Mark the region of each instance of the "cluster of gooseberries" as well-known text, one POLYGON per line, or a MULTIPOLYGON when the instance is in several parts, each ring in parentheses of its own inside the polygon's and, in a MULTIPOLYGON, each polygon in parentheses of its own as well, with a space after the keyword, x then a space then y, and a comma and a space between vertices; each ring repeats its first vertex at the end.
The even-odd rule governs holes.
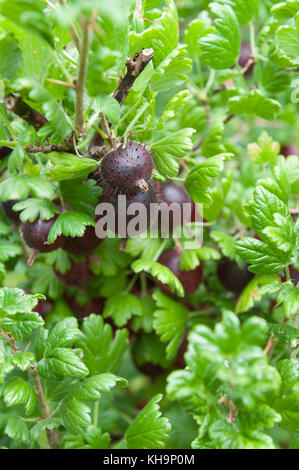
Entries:
MULTIPOLYGON (((105 155, 101 162, 99 185, 104 189, 100 202, 109 202, 115 209, 115 234, 119 233, 118 218, 118 195, 126 195, 126 207, 133 203, 142 203, 150 215, 150 203, 157 203, 169 206, 173 203, 178 203, 181 208, 181 220, 183 220, 183 205, 189 202, 192 206, 190 222, 196 221, 196 207, 184 187, 170 180, 160 182, 152 180, 153 163, 151 155, 145 147, 137 142, 129 141, 125 147, 121 145, 105 155)), ((87 226, 83 237, 68 237, 61 235, 52 243, 48 243, 48 236, 51 228, 59 215, 56 215, 49 220, 37 218, 34 222, 22 222, 22 236, 25 242, 32 250, 32 255, 29 261, 30 265, 37 253, 47 253, 61 248, 69 253, 72 259, 70 268, 63 274, 54 268, 55 273, 60 282, 69 287, 80 291, 92 281, 94 275, 89 266, 89 255, 103 240, 97 236, 93 226, 87 226)), ((197 268, 187 271, 180 269, 180 261, 181 253, 179 248, 169 249, 160 255, 158 262, 168 268, 178 278, 182 285, 186 296, 192 295, 198 288, 202 281, 203 275, 202 263, 197 268)), ((218 279, 225 289, 238 296, 253 277, 245 263, 242 268, 234 261, 224 257, 218 262, 217 269, 218 279)), ((73 295, 66 294, 65 299, 73 312, 79 319, 92 313, 101 313, 104 307, 105 299, 93 295, 88 297, 87 302, 80 304, 73 295)), ((135 361, 138 368, 144 373, 154 377, 165 370, 149 361, 142 364, 135 361)), ((20 223, 19 213, 12 208, 19 200, 9 200, 2 203, 5 214, 13 220, 15 224, 20 223)), ((187 345, 186 335, 178 354, 176 366, 182 368, 185 362, 183 358, 187 345)), ((178 298, 168 287, 157 279, 152 279, 166 295, 178 298)), ((41 300, 35 309, 44 316, 47 311, 47 303, 41 300)), ((172 213, 170 210, 168 224, 170 234, 176 228, 172 213)), ((160 210, 155 221, 160 231, 162 223, 162 214, 160 210)), ((291 267, 292 279, 298 280, 298 272, 291 267)), ((125 222, 127 226, 134 216, 126 213, 125 222)), ((140 331, 132 336, 134 342, 139 341, 140 337, 140 331)), ((145 229, 149 229, 153 222, 148 216, 145 229)), ((140 291, 135 286, 131 293, 140 297, 140 291)), ((10 153, 4 150, 5 157, 10 153)), ((60 211, 61 206, 57 203, 60 211)))

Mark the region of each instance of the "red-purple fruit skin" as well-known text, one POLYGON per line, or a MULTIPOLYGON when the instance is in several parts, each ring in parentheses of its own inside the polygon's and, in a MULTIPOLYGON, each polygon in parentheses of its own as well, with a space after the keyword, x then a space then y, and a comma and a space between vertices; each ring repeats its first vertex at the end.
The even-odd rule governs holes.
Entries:
POLYGON ((83 318, 88 316, 93 313, 98 314, 102 312, 104 306, 105 300, 106 299, 101 297, 97 298, 91 297, 85 305, 82 305, 77 302, 73 297, 66 297, 66 300, 74 315, 78 318, 83 318))
MULTIPOLYGON (((129 206, 134 203, 139 203, 144 205, 147 211, 147 222, 146 227, 147 229, 156 222, 154 220, 150 220, 150 204, 157 203, 157 198, 155 189, 151 182, 149 182, 148 187, 148 191, 139 190, 126 195, 124 194, 122 195, 126 197, 126 213, 129 206)), ((101 201, 105 203, 110 203, 113 205, 115 213, 115 233, 119 235, 120 231, 118 216, 118 206, 119 202, 118 197, 121 194, 117 194, 113 196, 106 196, 105 194, 101 201)), ((125 223, 127 228, 130 221, 135 218, 139 214, 137 209, 136 214, 132 215, 126 215, 125 223)), ((138 224, 135 230, 139 230, 138 224)), ((126 236, 128 236, 127 231, 126 232, 126 236)))
POLYGON ((15 211, 13 210, 13 206, 17 203, 21 201, 19 200, 9 200, 7 201, 3 201, 2 203, 3 209, 7 217, 17 224, 21 223, 20 222, 20 220, 19 215, 20 211, 15 211))
MULTIPOLYGON (((299 280, 299 270, 296 269, 293 265, 289 265, 289 267, 290 277, 292 282, 295 286, 298 284, 299 280)), ((283 274, 282 279, 283 282, 285 282, 287 281, 286 274, 283 274)))
POLYGON ((81 262, 77 263, 73 262, 69 270, 64 274, 60 273, 59 271, 54 268, 54 271, 58 279, 64 284, 70 286, 79 288, 89 283, 93 278, 93 274, 88 265, 88 258, 86 258, 81 262))
MULTIPOLYGON (((181 220, 183 225, 183 204, 188 203, 192 205, 191 209, 190 220, 185 220, 184 222, 195 222, 196 206, 194 202, 193 202, 183 185, 179 185, 172 181, 167 181, 162 183, 155 182, 155 186, 157 193, 157 198, 159 203, 165 203, 168 207, 173 203, 178 203, 181 207, 181 220)), ((169 214, 169 228, 170 234, 176 226, 178 225, 174 223, 173 213, 171 211, 169 214)), ((161 212, 158 219, 158 226, 160 229, 162 225, 161 220, 161 212)))
POLYGON ((4 159, 7 156, 11 154, 9 153, 11 153, 13 149, 9 148, 10 147, 2 146, 4 147, 0 147, 0 160, 4 159))
POLYGON ((290 143, 290 144, 282 146, 281 150, 281 154, 287 157, 290 155, 299 155, 299 150, 296 145, 295 143, 290 143))
POLYGON ((48 235, 51 228, 57 218, 57 215, 49 220, 45 221, 38 217, 34 222, 24 222, 22 225, 22 235, 25 242, 30 248, 39 252, 45 253, 53 251, 62 246, 64 235, 59 236, 52 244, 48 244, 48 235))
POLYGON ((53 303, 40 299, 39 300, 37 306, 32 310, 38 313, 39 313, 42 318, 45 318, 48 313, 53 309, 53 303))
POLYGON ((139 371, 145 375, 154 379, 155 378, 165 373, 166 369, 164 369, 160 366, 152 363, 153 362, 148 362, 142 365, 139 365, 134 361, 136 367, 139 371))
POLYGON ((248 264, 244 263, 244 268, 240 269, 237 263, 229 258, 224 257, 218 261, 217 272, 218 278, 220 282, 227 290, 239 295, 246 286, 255 275, 247 270, 248 264))
POLYGON ((65 237, 62 247, 64 250, 72 254, 78 255, 82 255, 90 253, 100 244, 103 240, 97 237, 95 231, 95 227, 91 226, 87 226, 84 235, 81 237, 65 237))
POLYGON ((181 344, 178 351, 177 356, 175 363, 175 366, 180 369, 184 369, 186 366, 186 364, 184 356, 187 350, 188 346, 188 335, 187 332, 184 336, 181 344))
POLYGON ((139 186, 141 181, 148 182, 151 177, 153 169, 153 163, 151 154, 146 149, 144 146, 136 142, 130 141, 125 148, 119 147, 115 150, 107 154, 103 159, 101 167, 101 176, 105 184, 120 191, 128 192, 132 192, 143 187, 139 186))
MULTIPOLYGON (((241 49, 239 58, 238 62, 240 67, 243 68, 244 68, 250 58, 251 54, 251 49, 249 44, 245 41, 243 41, 241 45, 241 49)), ((246 70, 245 76, 249 76, 252 72, 254 67, 254 64, 251 64, 247 71, 246 70)))
MULTIPOLYGON (((175 250, 168 250, 162 254, 158 260, 159 263, 169 268, 177 277, 180 281, 183 287, 185 292, 185 296, 189 296, 196 291, 202 280, 203 273, 202 264, 193 270, 187 271, 181 271, 179 267, 180 258, 180 254, 175 250)), ((177 297, 169 288, 166 284, 164 284, 157 280, 155 280, 156 284, 160 287, 163 292, 168 295, 173 297, 177 297)))

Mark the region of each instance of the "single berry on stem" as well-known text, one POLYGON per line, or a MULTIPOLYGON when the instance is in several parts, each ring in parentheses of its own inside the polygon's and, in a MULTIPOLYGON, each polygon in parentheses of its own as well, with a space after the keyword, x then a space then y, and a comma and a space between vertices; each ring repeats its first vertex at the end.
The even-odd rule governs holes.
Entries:
POLYGON ((111 203, 114 209, 111 215, 112 220, 109 219, 107 223, 109 228, 115 233, 122 237, 126 238, 130 235, 128 232, 128 224, 136 217, 140 214, 140 218, 143 212, 146 213, 146 219, 143 220, 142 227, 136 220, 136 226, 132 227, 132 228, 140 233, 145 231, 156 223, 155 212, 153 211, 151 218, 151 204, 157 203, 157 199, 155 190, 151 182, 149 180, 148 187, 148 191, 138 190, 129 194, 115 194, 114 196, 105 194, 100 203, 111 203), (145 210, 143 211, 136 207, 136 211, 132 209, 132 213, 128 215, 128 209, 133 204, 141 204, 145 210))
POLYGON ((17 211, 13 210, 13 206, 19 202, 21 201, 19 200, 8 200, 2 202, 3 209, 7 217, 17 224, 21 223, 20 222, 20 218, 19 217, 20 211, 17 211))
POLYGON ((9 153, 11 153, 13 149, 9 148, 10 147, 2 146, 4 147, 0 147, 0 160, 4 159, 7 156, 11 154, 9 153))
POLYGON ((62 248, 69 253, 76 255, 82 255, 90 253, 104 240, 99 238, 98 238, 95 232, 95 226, 87 226, 84 235, 81 237, 65 237, 62 248))
POLYGON ((51 245, 48 241, 48 237, 50 230, 57 218, 57 214, 56 216, 48 220, 43 220, 39 217, 33 222, 24 222, 22 225, 22 236, 25 242, 32 250, 32 254, 28 261, 28 265, 31 266, 33 263, 36 256, 39 252, 44 253, 50 252, 55 250, 61 246, 64 239, 63 235, 59 236, 51 245))
POLYGON ((299 155, 299 150, 296 144, 292 142, 291 143, 284 145, 281 148, 281 154, 287 157, 290 155, 299 155))
MULTIPOLYGON (((181 254, 176 250, 167 250, 162 254, 158 260, 159 263, 169 268, 176 276, 179 280, 184 288, 185 296, 189 296, 195 292, 199 286, 202 280, 203 273, 202 264, 201 264, 196 268, 192 270, 188 271, 181 270, 179 266, 181 254)), ((156 284, 160 287, 163 292, 168 295, 173 297, 177 297, 170 289, 167 285, 155 279, 156 284)))
MULTIPOLYGON (((247 65, 251 57, 251 52, 252 54, 251 48, 248 42, 244 41, 242 41, 240 55, 238 61, 240 67, 243 68, 247 65)), ((253 61, 245 72, 245 76, 249 76, 252 72, 254 67, 253 61)))
POLYGON ((86 256, 83 261, 77 263, 73 261, 69 270, 65 274, 61 273, 56 269, 54 267, 54 271, 58 279, 64 284, 70 286, 79 288, 84 286, 90 282, 93 278, 93 274, 89 267, 88 260, 86 256))
POLYGON ((74 315, 78 318, 83 318, 88 316, 93 313, 98 314, 102 312, 104 306, 105 300, 104 298, 100 297, 96 298, 92 297, 88 300, 86 304, 82 305, 77 301, 76 301, 74 297, 65 297, 66 300, 74 315))
POLYGON ((244 262, 242 270, 238 265, 237 262, 230 259, 226 257, 224 257, 218 261, 217 272, 218 278, 221 284, 228 290, 238 295, 239 295, 246 286, 254 276, 254 274, 248 271, 248 264, 244 262))
MULTIPOLYGON (((188 193, 183 185, 179 185, 172 181, 166 181, 162 183, 156 182, 154 183, 157 193, 157 197, 159 204, 164 203, 168 207, 175 203, 180 206, 180 213, 181 225, 190 222, 194 222, 196 218, 196 204, 193 202, 188 193), (184 213, 184 204, 191 204, 190 213, 190 217, 186 217, 184 213)), ((169 213, 168 228, 166 223, 164 228, 169 229, 169 233, 172 233, 174 228, 179 224, 174 220, 174 216, 172 211, 167 212, 169 213)), ((163 210, 161 209, 159 213, 158 222, 158 227, 160 230, 163 225, 163 210)))
POLYGON ((102 161, 100 174, 104 185, 107 185, 118 191, 122 191, 128 193, 139 190, 148 191, 148 182, 151 177, 153 169, 153 163, 151 154, 147 151, 145 147, 137 142, 129 141, 125 147, 120 146, 106 155, 102 161))

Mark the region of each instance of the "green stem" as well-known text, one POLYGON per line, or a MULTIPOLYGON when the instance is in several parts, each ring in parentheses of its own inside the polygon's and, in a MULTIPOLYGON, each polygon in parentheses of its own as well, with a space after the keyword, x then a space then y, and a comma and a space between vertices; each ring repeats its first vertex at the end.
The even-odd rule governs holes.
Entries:
POLYGON ((135 124, 138 120, 143 114, 149 105, 148 101, 147 103, 146 101, 140 108, 139 110, 128 126, 124 134, 124 145, 126 145, 127 136, 134 126, 135 124))
POLYGON ((210 72, 208 80, 205 87, 205 91, 206 95, 207 95, 215 79, 216 73, 217 72, 213 69, 211 69, 210 72))
POLYGON ((133 287, 137 280, 138 276, 137 274, 136 274, 129 283, 127 287, 124 292, 127 293, 129 293, 133 287))
POLYGON ((4 140, 0 140, 0 146, 5 146, 11 148, 15 148, 17 144, 17 142, 15 142, 4 140))
POLYGON ((117 132, 120 126, 125 120, 129 114, 137 108, 138 108, 143 98, 142 96, 122 117, 114 128, 114 132, 116 136, 117 134, 117 132))
POLYGON ((8 129, 11 136, 15 141, 16 139, 16 135, 15 135, 13 130, 7 118, 6 114, 3 110, 3 106, 0 106, 0 114, 5 124, 8 129))
POLYGON ((287 281, 291 281, 290 271, 288 265, 286 265, 285 268, 285 270, 287 281))
POLYGON ((84 127, 84 90, 87 68, 88 53, 89 41, 89 21, 86 19, 82 21, 82 38, 80 50, 80 54, 78 74, 77 82, 76 87, 76 110, 75 127, 79 135, 83 133, 84 127))
MULTIPOLYGON (((52 417, 51 412, 46 399, 39 376, 37 366, 31 365, 28 369, 33 379, 34 383, 34 388, 39 401, 42 412, 44 419, 48 419, 52 417)), ((16 344, 15 339, 10 333, 6 333, 0 326, 0 336, 6 340, 9 344, 11 348, 13 353, 18 353, 21 351, 16 344)), ((49 444, 51 448, 58 448, 56 441, 55 430, 51 429, 46 431, 48 439, 49 444)))
POLYGON ((93 420, 93 424, 96 428, 98 425, 99 408, 99 400, 97 400, 94 405, 94 411, 93 420))
POLYGON ((167 238, 165 238, 162 242, 153 260, 154 262, 158 260, 163 251, 167 244, 169 239, 167 238))
POLYGON ((147 283, 146 276, 144 272, 143 271, 140 275, 140 279, 141 285, 142 296, 146 296, 147 292, 147 283))
POLYGON ((250 37, 250 41, 251 53, 253 57, 256 57, 257 52, 256 48, 255 39, 255 27, 253 22, 251 21, 249 24, 250 37))

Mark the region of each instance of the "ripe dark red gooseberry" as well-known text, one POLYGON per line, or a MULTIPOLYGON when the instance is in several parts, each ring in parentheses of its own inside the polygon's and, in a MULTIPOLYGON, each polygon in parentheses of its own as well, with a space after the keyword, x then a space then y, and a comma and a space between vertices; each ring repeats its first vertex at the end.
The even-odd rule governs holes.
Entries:
POLYGON ((219 260, 217 267, 217 272, 218 278, 220 282, 227 290, 239 295, 246 286, 254 276, 254 274, 248 271, 248 264, 244 263, 242 270, 236 262, 226 257, 224 257, 219 260))
POLYGON ((57 238, 51 245, 48 241, 49 232, 54 223, 57 218, 57 214, 56 216, 48 220, 42 220, 41 218, 37 218, 34 222, 24 222, 22 225, 22 235, 25 242, 32 250, 32 254, 28 262, 29 265, 32 265, 36 256, 39 252, 44 253, 50 252, 55 250, 61 246, 63 242, 64 236, 62 235, 57 238))
POLYGON ((4 159, 7 156, 11 154, 9 153, 11 153, 13 149, 9 148, 10 147, 2 146, 4 147, 0 147, 0 160, 4 159))
MULTIPOLYGON (((238 61, 240 67, 243 68, 245 67, 249 60, 251 56, 251 49, 249 43, 246 41, 242 41, 240 55, 238 61)), ((254 63, 252 63, 249 67, 245 73, 245 76, 249 76, 252 72, 254 67, 254 63)))
MULTIPOLYGON (((193 270, 187 271, 180 270, 179 264, 181 254, 176 250, 167 250, 162 254, 158 260, 159 263, 169 268, 176 276, 180 281, 184 289, 185 296, 189 296, 196 291, 202 280, 203 273, 202 264, 193 270)), ((170 289, 166 284, 164 284, 157 280, 155 280, 156 283, 161 289, 165 294, 175 297, 177 297, 170 289)))
POLYGON ((88 300, 86 304, 82 305, 78 302, 76 301, 74 297, 66 297, 66 300, 68 304, 74 315, 78 318, 83 318, 88 316, 93 313, 98 314, 102 313, 103 307, 104 307, 105 299, 101 297, 96 298, 92 297, 88 300))
POLYGON ((7 217, 17 224, 21 223, 20 222, 20 218, 19 217, 20 211, 14 211, 13 208, 13 206, 17 203, 21 201, 17 200, 8 200, 2 202, 3 209, 7 217))
POLYGON ((78 255, 82 255, 90 253, 103 241, 103 239, 98 238, 95 232, 95 227, 91 226, 87 226, 84 235, 81 237, 65 237, 62 247, 64 250, 72 254, 78 255))
MULTIPOLYGON (((161 365, 157 360, 157 357, 153 357, 157 354, 156 349, 160 347, 157 342, 157 338, 154 334, 150 333, 148 334, 144 333, 135 335, 134 340, 132 347, 132 358, 135 366, 138 370, 152 379, 154 379, 159 376, 165 373, 166 369, 166 364, 161 365)), ((163 361, 161 355, 161 359, 163 363, 163 361)))
POLYGON ((153 169, 153 163, 151 154, 146 149, 144 146, 136 142, 131 141, 123 148, 121 144, 117 149, 110 152, 103 158, 101 166, 101 178, 105 184, 118 191, 122 191, 128 193, 133 192, 139 189, 147 192, 148 186, 148 182, 151 177, 153 169))
POLYGON ((175 366, 180 369, 184 369, 186 366, 186 364, 184 356, 187 350, 188 344, 187 332, 184 336, 178 351, 177 356, 175 363, 175 366))
MULTIPOLYGON (((155 211, 152 218, 150 208, 152 203, 157 203, 156 192, 151 182, 148 182, 148 191, 138 190, 129 194, 121 194, 119 193, 113 196, 109 195, 104 195, 98 207, 97 214, 102 203, 108 203, 112 204, 114 210, 110 212, 104 213, 105 219, 108 223, 103 225, 106 231, 107 226, 113 232, 124 238, 128 237, 130 235, 129 230, 129 223, 140 214, 140 219, 144 211, 146 218, 142 222, 141 226, 137 220, 136 225, 132 222, 133 226, 132 229, 141 233, 145 231, 156 222, 155 211), (136 206, 136 212, 131 206, 132 213, 128 214, 128 210, 131 205, 137 203, 142 205, 145 210, 141 212, 136 206)), ((104 205, 103 207, 103 213, 104 211, 104 205)))
MULTIPOLYGON (((196 204, 193 202, 188 193, 183 185, 179 185, 172 181, 166 181, 162 183, 155 182, 155 186, 157 193, 157 197, 159 204, 164 203, 168 207, 175 203, 180 206, 180 213, 181 225, 188 222, 194 222, 196 219, 196 204), (191 204, 190 211, 190 216, 188 213, 184 214, 184 204, 191 204)), ((158 228, 163 230, 164 223, 165 225, 165 230, 169 230, 170 234, 179 223, 175 219, 172 211, 167 211, 167 216, 169 213, 168 223, 168 227, 165 223, 165 218, 166 212, 164 213, 162 206, 159 212, 158 224, 158 228)))
MULTIPOLYGON (((53 308, 53 304, 51 301, 40 299, 38 299, 38 303, 37 303, 36 307, 33 308, 32 311, 37 312, 43 319, 53 308)), ((33 294, 31 290, 27 289, 24 289, 24 293, 32 295, 33 294)))
POLYGON ((299 155, 299 150, 296 144, 294 143, 289 143, 291 144, 283 145, 281 148, 281 154, 287 157, 290 155, 299 155))
POLYGON ((70 269, 64 274, 60 272, 54 267, 54 271, 58 279, 64 284, 70 286, 79 288, 84 286, 90 282, 93 278, 93 274, 89 267, 88 263, 88 259, 86 256, 83 261, 79 262, 72 262, 70 269))

